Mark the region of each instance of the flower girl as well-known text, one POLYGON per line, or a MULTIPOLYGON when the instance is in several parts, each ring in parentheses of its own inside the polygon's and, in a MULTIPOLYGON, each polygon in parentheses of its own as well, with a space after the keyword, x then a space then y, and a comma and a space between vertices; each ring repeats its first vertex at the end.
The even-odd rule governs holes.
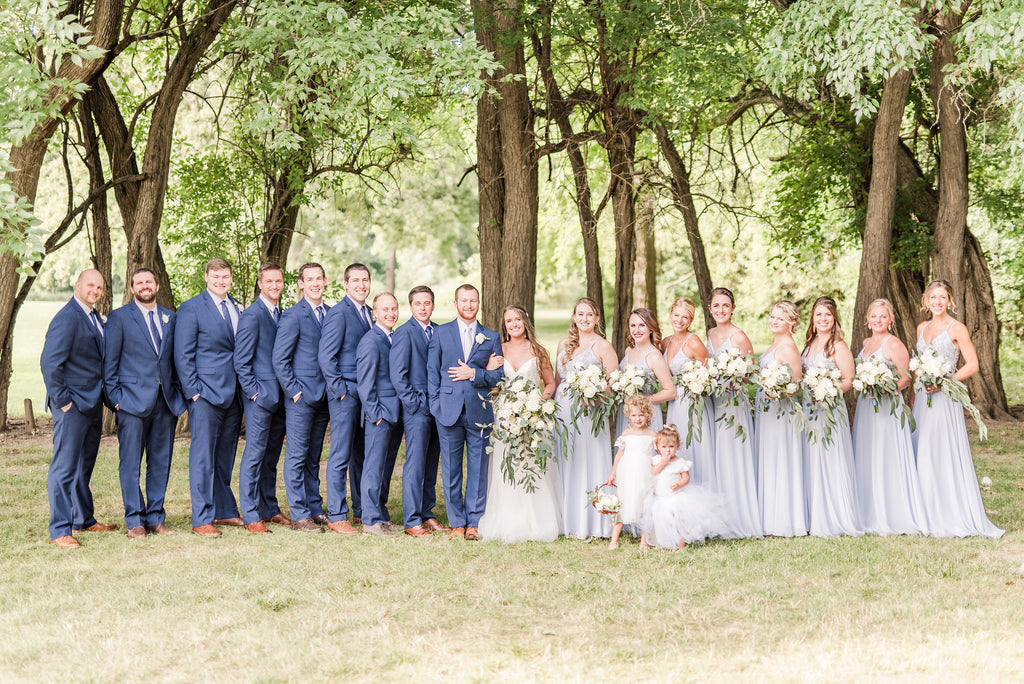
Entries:
POLYGON ((619 537, 625 524, 638 525, 644 500, 651 489, 653 478, 650 465, 655 449, 655 432, 649 428, 652 417, 652 404, 645 395, 637 394, 627 398, 624 407, 629 426, 621 434, 615 443, 617 449, 610 474, 605 484, 609 486, 616 486, 621 506, 612 530, 612 534, 608 549, 613 550, 619 547, 619 537))
POLYGON ((657 456, 651 466, 654 485, 643 506, 641 546, 647 548, 654 546, 669 549, 683 549, 688 542, 703 541, 710 538, 735 537, 735 532, 727 522, 727 513, 722 497, 709 489, 690 484, 689 470, 692 462, 676 457, 681 441, 675 425, 670 425, 657 432, 655 439, 657 456))

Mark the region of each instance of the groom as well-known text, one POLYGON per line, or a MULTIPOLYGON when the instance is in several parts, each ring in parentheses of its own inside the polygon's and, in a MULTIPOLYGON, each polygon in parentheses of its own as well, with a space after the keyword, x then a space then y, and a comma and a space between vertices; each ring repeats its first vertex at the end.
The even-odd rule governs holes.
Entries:
POLYGON ((504 376, 501 369, 485 370, 492 357, 501 357, 502 349, 498 334, 478 323, 476 319, 479 308, 479 292, 473 285, 464 284, 457 289, 455 295, 456 319, 437 328, 428 345, 427 358, 427 377, 430 412, 436 418, 440 441, 445 502, 453 538, 479 539, 477 527, 485 509, 488 471, 486 447, 493 419, 490 392, 504 376), (463 447, 466 446, 466 480, 465 499, 462 491, 463 447))

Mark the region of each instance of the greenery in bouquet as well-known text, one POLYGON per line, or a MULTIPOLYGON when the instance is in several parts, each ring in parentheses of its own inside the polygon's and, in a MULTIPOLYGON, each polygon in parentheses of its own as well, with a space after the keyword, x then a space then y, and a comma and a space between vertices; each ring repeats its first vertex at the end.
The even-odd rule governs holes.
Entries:
MULTIPOLYGON (((747 390, 755 380, 758 368, 756 361, 752 355, 744 354, 734 347, 722 351, 717 355, 709 359, 707 367, 715 384, 714 395, 720 397, 725 397, 727 406, 742 407, 741 396, 749 401, 747 390)), ((723 412, 716 419, 724 422, 727 427, 734 430, 739 437, 745 441, 747 436, 743 426, 735 420, 735 416, 729 412, 723 412)))
POLYGON ((837 410, 843 400, 841 371, 831 363, 825 362, 810 367, 805 371, 802 384, 803 391, 810 404, 810 418, 821 415, 823 428, 821 436, 812 426, 807 429, 809 439, 814 442, 821 438, 826 446, 832 442, 833 432, 838 426, 837 410))
POLYGON ((608 374, 601 365, 591 365, 569 371, 565 379, 567 390, 571 399, 570 408, 570 420, 576 432, 581 432, 579 425, 580 418, 585 416, 592 421, 591 429, 595 437, 601 434, 603 427, 607 426, 609 418, 614 414, 616 408, 608 391, 608 374))
MULTIPOLYGON (((564 433, 564 426, 558 414, 557 403, 552 399, 544 399, 542 389, 538 384, 522 376, 505 377, 498 385, 497 394, 493 402, 495 419, 492 428, 492 437, 507 446, 502 456, 501 469, 505 480, 514 486, 521 487, 530 492, 535 491, 537 482, 546 471, 550 460, 554 454, 556 433, 564 433)), ((493 452, 494 446, 493 440, 486 450, 489 454, 493 452)))
POLYGON ((879 412, 880 403, 883 398, 888 398, 891 415, 900 417, 901 425, 905 425, 909 421, 911 430, 915 430, 915 422, 910 408, 902 399, 898 387, 900 372, 892 362, 874 357, 869 357, 857 363, 855 376, 853 380, 853 390, 859 394, 870 397, 874 412, 879 412))
POLYGON ((781 411, 785 409, 793 417, 794 423, 798 429, 803 430, 807 428, 807 421, 800 399, 802 392, 802 387, 800 382, 794 379, 792 369, 789 364, 773 359, 763 368, 759 369, 756 378, 756 382, 761 391, 760 408, 767 413, 774 401, 781 411))
POLYGON ((684 393, 690 395, 690 401, 688 413, 688 427, 684 447, 689 448, 695 436, 698 441, 702 440, 703 412, 706 400, 715 391, 715 383, 707 366, 699 361, 692 360, 685 363, 678 374, 673 377, 674 384, 678 387, 677 396, 681 397, 684 393))
POLYGON ((988 433, 987 428, 981 419, 980 413, 971 400, 965 385, 953 377, 954 368, 944 356, 936 352, 933 347, 927 346, 923 352, 911 358, 909 365, 910 370, 915 373, 914 391, 926 393, 928 406, 932 406, 932 396, 927 391, 929 387, 938 388, 952 400, 961 404, 970 414, 978 426, 980 440, 986 440, 988 433))

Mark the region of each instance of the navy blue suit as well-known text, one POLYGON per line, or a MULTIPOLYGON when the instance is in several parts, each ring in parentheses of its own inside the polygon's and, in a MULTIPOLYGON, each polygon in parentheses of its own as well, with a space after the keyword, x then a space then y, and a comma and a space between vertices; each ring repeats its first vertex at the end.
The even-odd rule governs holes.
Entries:
POLYGON ((186 406, 173 365, 173 334, 175 322, 175 313, 160 306, 155 307, 152 318, 160 334, 156 348, 151 330, 148 311, 145 317, 136 302, 132 302, 111 312, 106 325, 103 376, 105 393, 116 409, 119 446, 119 478, 127 528, 157 526, 165 521, 164 502, 172 457, 177 416, 185 412, 186 406), (146 490, 144 496, 140 486, 141 466, 144 452, 146 456, 146 490))
POLYGON ((244 525, 270 518, 281 513, 276 495, 277 469, 285 434, 285 410, 280 386, 275 374, 272 357, 278 326, 263 299, 258 299, 240 315, 235 341, 233 363, 241 390, 241 397, 246 419, 246 438, 239 471, 239 506, 244 525))
POLYGON ((490 393, 503 376, 503 369, 485 370, 491 354, 501 355, 502 351, 498 334, 478 323, 468 358, 464 358, 458 320, 437 327, 428 347, 427 374, 430 410, 437 422, 440 441, 445 499, 450 525, 454 527, 477 527, 485 509, 488 465, 486 450, 490 429, 482 427, 494 422, 490 393), (448 368, 457 366, 461 360, 477 370, 472 380, 453 381, 448 375, 448 368), (466 486, 464 499, 462 490, 463 450, 464 445, 466 449, 466 486))
POLYGON ((304 298, 282 314, 273 351, 273 364, 278 380, 281 385, 286 414, 286 431, 288 438, 286 443, 283 473, 289 501, 291 517, 296 521, 322 515, 324 511, 320 488, 319 468, 329 414, 325 399, 326 384, 317 359, 321 336, 322 322, 318 322, 311 303, 304 298), (292 398, 300 392, 301 396, 296 402, 292 398))
POLYGON ((90 482, 101 435, 103 398, 102 390, 103 340, 101 334, 73 297, 56 315, 48 327, 40 360, 41 369, 47 392, 46 404, 54 418, 54 450, 47 480, 48 497, 51 511, 49 530, 51 539, 71 535, 72 531, 90 527, 95 523, 90 482), (69 404, 70 408, 66 412, 61 409, 69 404))
MULTIPOLYGON (((427 375, 427 355, 428 339, 423 327, 417 320, 411 319, 394 331, 390 355, 390 371, 391 381, 401 400, 406 448, 402 479, 404 528, 410 528, 421 524, 427 519, 435 517, 432 510, 436 502, 436 486, 439 457, 439 441, 434 419, 429 410, 427 375)), ((437 328, 431 322, 432 330, 437 328)))
MULTIPOLYGON (((238 395, 238 384, 233 365, 234 347, 234 329, 215 305, 208 289, 196 296, 182 303, 177 312, 174 334, 174 363, 188 407, 191 438, 189 454, 189 472, 193 527, 212 524, 214 520, 238 517, 238 509, 230 484, 238 442, 242 411, 238 395)), ((228 306, 240 307, 237 301, 229 297, 228 306)))
POLYGON ((359 397, 362 405, 365 440, 364 459, 361 483, 362 519, 365 526, 390 521, 386 507, 390 486, 390 482, 402 438, 401 419, 401 403, 390 376, 390 355, 391 343, 386 332, 379 325, 375 325, 362 338, 357 349, 357 381, 359 397))
MULTIPOLYGON (((328 514, 331 523, 347 519, 346 476, 349 480, 354 518, 362 517, 360 478, 363 464, 364 436, 360 427, 361 411, 356 378, 356 352, 360 340, 370 328, 362 316, 356 304, 347 295, 328 312, 323 325, 318 358, 327 386, 327 399, 330 413, 331 441, 326 474, 328 514)), ((361 309, 369 316, 369 308, 364 304, 361 309)))

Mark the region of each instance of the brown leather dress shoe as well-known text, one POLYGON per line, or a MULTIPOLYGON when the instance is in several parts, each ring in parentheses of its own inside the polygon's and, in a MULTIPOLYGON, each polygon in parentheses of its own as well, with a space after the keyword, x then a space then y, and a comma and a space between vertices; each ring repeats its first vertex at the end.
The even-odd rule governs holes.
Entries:
POLYGON ((146 530, 144 526, 136 526, 128 529, 127 534, 128 539, 137 539, 144 538, 147 534, 146 530))
POLYGON ((305 532, 323 533, 323 528, 316 524, 313 518, 305 518, 298 520, 292 520, 291 525, 292 529, 305 532))
POLYGON ((470 526, 466 528, 465 537, 468 540, 480 541, 479 528, 470 526))
POLYGON ((220 519, 214 520, 213 524, 220 526, 236 526, 240 527, 244 525, 243 521, 241 517, 231 517, 233 518, 220 519))
POLYGON ((117 525, 110 525, 102 524, 97 522, 88 527, 72 531, 74 532, 109 532, 117 530, 117 525))
POLYGON ((386 527, 384 523, 378 523, 370 525, 364 525, 361 532, 365 535, 388 537, 397 536, 397 534, 386 527))
POLYGON ((361 525, 362 523, 361 517, 353 517, 352 522, 353 525, 361 525))
POLYGON ((263 520, 262 522, 267 523, 271 523, 283 526, 287 526, 290 527, 292 521, 286 516, 281 513, 278 513, 271 517, 263 520))
POLYGON ((429 518, 423 521, 423 526, 427 529, 433 532, 439 531, 450 532, 452 528, 442 524, 435 518, 429 518))
POLYGON ((319 525, 327 525, 329 522, 329 517, 325 514, 320 514, 312 516, 312 521, 319 525))
POLYGON ((404 529, 405 534, 415 537, 431 537, 432 533, 426 529, 423 525, 416 525, 416 526, 409 528, 404 529))
POLYGON ((197 535, 203 537, 210 537, 210 538, 223 536, 221 532, 218 528, 211 524, 209 524, 191 528, 192 532, 197 535))
POLYGON ((345 520, 341 520, 336 522, 328 523, 327 528, 333 532, 344 535, 354 535, 359 534, 359 530, 352 526, 347 519, 345 520))
POLYGON ((462 527, 456 527, 451 530, 450 539, 465 538, 466 534, 466 528, 462 527))
POLYGON ((267 534, 271 531, 266 527, 262 521, 256 521, 256 522, 245 524, 244 528, 251 533, 258 534, 267 534))
POLYGON ((148 532, 152 534, 163 535, 168 535, 175 534, 174 530, 173 530, 163 523, 160 523, 154 526, 149 526, 146 528, 148 532))
POLYGON ((50 543, 55 545, 62 549, 80 548, 81 544, 71 535, 66 535, 50 540, 50 543))

